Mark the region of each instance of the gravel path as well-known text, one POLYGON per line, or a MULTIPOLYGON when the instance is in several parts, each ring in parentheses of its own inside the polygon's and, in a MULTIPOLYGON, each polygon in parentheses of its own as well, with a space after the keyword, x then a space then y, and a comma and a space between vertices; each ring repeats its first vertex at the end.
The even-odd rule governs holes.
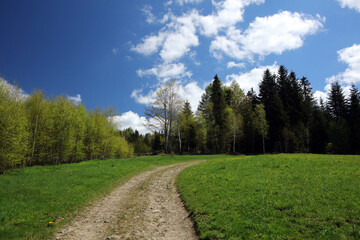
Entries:
POLYGON ((197 239, 192 222, 187 213, 176 189, 175 182, 177 176, 183 169, 199 162, 191 162, 177 164, 155 168, 154 170, 144 172, 135 176, 114 190, 103 199, 95 203, 87 208, 81 213, 69 224, 65 226, 55 235, 55 239, 82 239, 86 240, 95 239, 145 239, 188 240, 197 239))

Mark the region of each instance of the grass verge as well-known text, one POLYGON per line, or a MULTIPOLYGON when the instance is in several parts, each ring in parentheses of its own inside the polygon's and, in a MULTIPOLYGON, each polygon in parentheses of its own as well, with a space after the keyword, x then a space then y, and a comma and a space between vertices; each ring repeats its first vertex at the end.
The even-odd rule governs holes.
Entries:
POLYGON ((317 155, 305 154, 296 154, 292 155, 282 154, 245 157, 234 159, 224 158, 220 160, 205 162, 185 169, 179 176, 177 183, 181 194, 196 224, 201 239, 255 239, 259 238, 270 239, 360 239, 360 156, 317 155))
POLYGON ((140 172, 144 171, 155 166, 166 165, 181 162, 203 159, 215 159, 222 156, 153 156, 116 160, 95 160, 72 164, 67 164, 51 166, 38 166, 16 169, 5 175, 0 175, 0 239, 45 239, 49 237, 54 233, 55 229, 72 219, 74 213, 91 202, 107 193, 121 182, 140 172))

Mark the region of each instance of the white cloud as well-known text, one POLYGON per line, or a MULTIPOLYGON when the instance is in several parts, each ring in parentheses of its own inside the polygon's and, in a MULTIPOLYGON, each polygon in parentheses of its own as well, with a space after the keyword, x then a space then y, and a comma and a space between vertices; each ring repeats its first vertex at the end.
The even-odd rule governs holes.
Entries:
POLYGON ((228 70, 230 68, 243 68, 247 65, 243 62, 241 63, 236 63, 232 61, 230 62, 228 62, 227 66, 228 70))
POLYGON ((198 54, 194 51, 193 51, 189 53, 189 56, 190 58, 196 66, 200 66, 201 65, 200 61, 198 61, 196 57, 197 55, 198 54))
POLYGON ((251 23, 249 27, 245 32, 245 36, 242 42, 246 51, 249 51, 264 56, 273 53, 281 54, 284 50, 290 50, 298 48, 302 46, 306 35, 311 35, 322 29, 325 19, 319 17, 315 18, 301 13, 284 11, 269 17, 262 18, 258 17, 251 23))
MULTIPOLYGON (((197 82, 191 82, 185 85, 181 85, 180 81, 176 83, 178 87, 178 91, 179 97, 183 99, 185 101, 189 101, 193 111, 197 111, 196 110, 201 99, 202 93, 203 95, 204 91, 205 90, 200 87, 199 87, 197 82)), ((141 104, 148 105, 149 105, 155 100, 157 88, 153 91, 149 91, 148 94, 144 95, 142 89, 137 89, 132 92, 131 97, 134 98, 136 102, 141 104)))
MULTIPOLYGON (((144 55, 152 55, 160 50, 159 54, 162 60, 166 62, 174 62, 190 52, 191 48, 199 45, 199 40, 196 33, 199 28, 200 33, 208 37, 217 35, 220 30, 225 30, 231 26, 235 26, 238 22, 243 21, 244 8, 252 3, 260 4, 265 2, 265 0, 226 0, 219 2, 212 1, 215 6, 217 11, 212 14, 204 16, 199 14, 196 9, 177 17, 170 12, 164 15, 162 22, 164 23, 170 19, 171 21, 155 35, 146 36, 141 43, 133 47, 132 50, 144 55)), ((177 0, 178 4, 182 5, 186 3, 198 3, 202 0, 177 0)), ((150 7, 146 6, 144 11, 149 15, 151 11, 150 7)), ((151 22, 155 21, 154 17, 149 19, 151 22)), ((172 1, 167 3, 172 5, 172 1)))
POLYGON ((222 58, 222 53, 225 53, 227 56, 238 59, 242 59, 246 58, 246 54, 239 44, 239 42, 233 39, 230 39, 224 36, 217 36, 211 43, 210 47, 210 51, 215 58, 220 59, 222 58))
POLYGON ((118 55, 116 54, 120 51, 119 50, 118 48, 113 48, 112 51, 114 55, 118 55))
POLYGON ((257 93, 259 89, 259 84, 261 81, 265 70, 268 69, 273 73, 276 73, 278 69, 278 66, 276 62, 272 65, 265 66, 261 66, 257 68, 255 68, 248 72, 236 74, 233 74, 226 76, 226 80, 225 85, 230 85, 231 81, 235 80, 239 85, 241 89, 242 89, 246 92, 245 93, 251 89, 252 87, 257 93))
POLYGON ((141 43, 133 47, 132 46, 132 50, 144 55, 150 55, 155 53, 160 50, 159 54, 161 58, 164 62, 171 62, 175 61, 179 59, 189 52, 191 47, 198 46, 199 42, 198 38, 196 34, 196 28, 194 24, 194 19, 197 15, 197 11, 193 11, 193 12, 189 14, 185 14, 179 17, 174 17, 171 12, 167 13, 160 22, 165 22, 171 19, 171 22, 159 31, 157 35, 152 35, 145 37, 141 43))
POLYGON ((358 11, 359 13, 360 11, 360 1, 358 0, 338 0, 339 4, 340 3, 342 8, 343 8, 347 7, 352 8, 358 11))
POLYGON ((154 91, 150 91, 147 95, 143 95, 143 89, 136 89, 131 93, 131 97, 135 99, 136 102, 142 104, 146 105, 150 105, 154 100, 156 96, 156 92, 154 91))
POLYGON ((15 85, 8 83, 7 80, 4 79, 0 77, 0 87, 3 87, 9 91, 9 92, 14 98, 18 98, 18 100, 24 100, 29 97, 29 93, 28 95, 24 90, 20 88, 15 85))
POLYGON ((82 95, 78 94, 75 96, 67 96, 68 99, 76 104, 78 104, 82 102, 81 96, 82 95))
POLYGON ((326 103, 327 99, 327 93, 322 91, 315 91, 313 95, 314 97, 314 98, 318 104, 319 106, 322 99, 323 103, 326 103))
POLYGON ((193 111, 195 112, 197 109, 202 96, 205 91, 205 90, 199 87, 197 83, 198 82, 191 82, 184 86, 180 85, 179 86, 179 96, 184 100, 190 101, 189 102, 193 111))
POLYGON ((132 47, 131 50, 135 51, 146 56, 150 55, 158 51, 161 46, 165 40, 166 34, 162 32, 161 32, 157 35, 153 35, 147 36, 144 40, 143 38, 143 42, 137 45, 132 47))
POLYGON ((156 18, 152 12, 152 6, 147 4, 147 5, 144 6, 141 10, 146 17, 146 22, 150 24, 154 23, 156 20, 156 18))
POLYGON ((112 118, 113 122, 117 125, 118 129, 123 130, 124 130, 131 127, 134 130, 138 130, 139 133, 145 135, 145 134, 150 132, 146 127, 147 123, 148 125, 148 120, 144 117, 140 117, 138 114, 131 111, 127 111, 129 112, 124 113, 121 115, 115 116, 112 118))
MULTIPOLYGON (((323 103, 326 103, 328 98, 328 95, 331 89, 331 83, 333 83, 334 82, 329 82, 324 88, 325 91, 320 91, 318 90, 314 92, 314 98, 319 105, 320 103, 320 99, 322 99, 323 103)), ((342 85, 342 91, 344 95, 345 98, 349 98, 350 96, 352 86, 350 85, 342 85)))
POLYGON ((346 63, 348 66, 345 71, 332 76, 326 79, 326 85, 324 88, 325 91, 316 91, 314 94, 315 99, 319 102, 321 96, 326 102, 327 96, 331 89, 331 84, 338 81, 342 87, 344 95, 349 98, 350 94, 351 84, 356 84, 360 82, 360 44, 354 44, 353 46, 339 50, 338 52, 338 61, 341 62, 346 63))
POLYGON ((225 30, 230 27, 234 26, 238 23, 243 21, 244 8, 251 4, 261 4, 265 2, 265 0, 226 0, 218 2, 212 1, 215 6, 218 11, 210 15, 204 16, 199 16, 198 19, 200 27, 201 33, 206 36, 213 36, 217 35, 220 30, 225 30))
POLYGON ((353 46, 346 48, 342 49, 337 52, 339 57, 339 61, 346 63, 348 65, 347 69, 343 72, 333 76, 332 76, 326 80, 329 82, 338 81, 344 84, 345 84, 349 85, 353 83, 355 84, 359 82, 360 82, 360 44, 354 44, 353 46))
POLYGON ((166 39, 160 52, 160 57, 166 62, 172 62, 179 59, 187 53, 189 52, 191 47, 195 47, 199 45, 199 41, 196 33, 196 29, 194 23, 194 17, 196 17, 196 10, 194 12, 188 15, 184 15, 177 18, 168 25, 168 29, 166 39))
POLYGON ((200 3, 204 0, 176 0, 176 4, 177 2, 179 5, 190 4, 188 3, 196 4, 200 3))
MULTIPOLYGON (((212 14, 206 15, 202 15, 195 9, 179 16, 174 16, 170 11, 163 16, 164 22, 171 20, 158 33, 145 37, 142 42, 132 48, 132 50, 144 55, 149 55, 158 53, 162 60, 168 63, 175 62, 191 51, 191 48, 199 46, 198 33, 208 37, 214 37, 209 50, 215 57, 220 58, 224 54, 236 59, 252 59, 255 54, 263 57, 272 53, 281 54, 285 51, 299 48, 303 45, 305 37, 308 35, 314 34, 323 28, 323 24, 326 20, 318 15, 315 17, 301 13, 284 11, 274 15, 265 17, 257 17, 249 26, 247 30, 243 32, 238 29, 236 25, 243 20, 244 8, 251 4, 262 4, 266 0, 225 0, 217 2, 213 0, 212 3, 216 10, 212 14), (220 35, 223 31, 227 35, 220 35)), ((179 4, 194 2, 198 2, 195 0, 178 0, 179 4)), ((145 12, 151 12, 150 6, 146 5, 145 12)))
POLYGON ((243 33, 234 27, 228 28, 226 36, 217 36, 211 44, 210 51, 215 57, 219 57, 223 53, 231 57, 238 59, 242 59, 246 58, 251 59, 256 54, 262 57, 273 53, 280 54, 287 50, 291 50, 299 48, 303 46, 304 40, 307 35, 314 34, 323 28, 324 19, 317 15, 317 18, 297 12, 293 13, 286 11, 284 11, 274 15, 265 17, 258 17, 250 24, 248 29, 243 33))
POLYGON ((139 77, 150 76, 152 75, 157 77, 161 81, 165 82, 171 79, 177 79, 187 77, 191 77, 192 73, 188 71, 186 71, 186 66, 182 63, 171 63, 169 64, 165 63, 163 64, 157 65, 150 69, 146 69, 146 70, 141 69, 137 70, 137 74, 139 77))

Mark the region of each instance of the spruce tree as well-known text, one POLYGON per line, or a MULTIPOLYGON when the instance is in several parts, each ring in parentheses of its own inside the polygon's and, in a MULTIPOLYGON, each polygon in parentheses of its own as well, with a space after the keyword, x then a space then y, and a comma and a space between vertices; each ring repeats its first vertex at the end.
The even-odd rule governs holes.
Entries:
POLYGON ((343 92, 342 88, 339 82, 335 82, 331 85, 331 89, 328 96, 327 108, 329 112, 331 117, 330 126, 330 140, 328 148, 328 152, 334 152, 338 153, 345 154, 350 152, 349 135, 349 130, 348 125, 346 120, 347 114, 347 103, 345 98, 343 92))
POLYGON ((222 87, 222 83, 216 74, 213 81, 211 97, 210 99, 213 104, 212 113, 214 118, 213 129, 212 135, 213 139, 211 139, 212 144, 211 144, 214 149, 215 153, 223 153, 227 150, 226 147, 226 140, 227 126, 225 125, 226 117, 225 108, 226 110, 225 96, 224 91, 222 87))
POLYGON ((274 152, 282 152, 282 147, 281 143, 282 137, 282 132, 284 124, 286 117, 284 111, 282 102, 278 92, 278 87, 275 81, 276 76, 272 75, 268 69, 264 73, 263 78, 259 86, 259 94, 261 102, 264 106, 266 114, 266 118, 269 125, 269 134, 268 145, 267 149, 274 152))
POLYGON ((360 154, 360 95, 358 90, 353 84, 352 87, 350 94, 349 102, 348 121, 349 125, 350 133, 351 153, 354 154, 360 154))

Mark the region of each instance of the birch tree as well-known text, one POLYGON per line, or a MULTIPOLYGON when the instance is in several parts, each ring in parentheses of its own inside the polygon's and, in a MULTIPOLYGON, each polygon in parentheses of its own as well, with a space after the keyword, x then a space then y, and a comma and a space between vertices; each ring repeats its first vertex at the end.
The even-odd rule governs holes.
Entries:
POLYGON ((171 152, 171 147, 173 131, 174 124, 178 115, 178 114, 181 109, 183 101, 181 99, 178 94, 178 87, 174 80, 173 80, 162 85, 156 92, 156 96, 154 100, 150 106, 145 108, 145 114, 150 120, 147 126, 150 130, 154 131, 158 129, 161 130, 165 140, 165 152, 167 153, 171 152))

